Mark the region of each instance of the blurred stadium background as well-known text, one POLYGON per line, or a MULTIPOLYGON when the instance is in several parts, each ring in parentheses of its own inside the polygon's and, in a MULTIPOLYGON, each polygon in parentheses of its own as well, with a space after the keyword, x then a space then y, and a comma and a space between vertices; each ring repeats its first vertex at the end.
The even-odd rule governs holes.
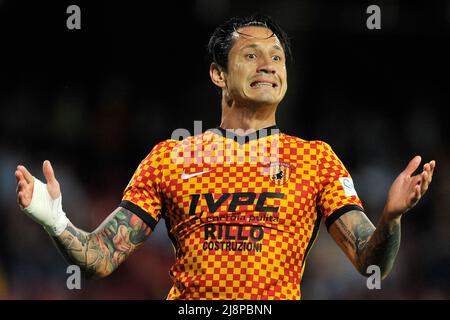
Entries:
POLYGON ((430 190, 415 209, 403 219, 401 249, 392 273, 382 284, 382 290, 367 290, 365 279, 357 273, 323 228, 308 259, 302 285, 303 299, 450 299, 450 151, 448 118, 443 113, 450 105, 449 75, 450 71, 450 1, 424 1, 275 1, 199 0, 180 3, 165 1, 154 7, 142 3, 69 1, 49 2, 0 0, 0 299, 163 299, 171 286, 168 270, 174 257, 164 224, 160 223, 148 242, 109 278, 95 281, 83 280, 81 290, 66 289, 66 264, 42 229, 22 214, 16 204, 14 171, 17 164, 25 164, 37 177, 42 177, 41 165, 44 158, 52 161, 62 187, 64 208, 75 225, 91 231, 118 205, 123 190, 138 164, 157 142, 169 138, 175 128, 186 128, 193 132, 193 120, 203 120, 204 129, 218 126, 220 119, 219 98, 209 79, 205 46, 216 25, 232 16, 260 12, 269 14, 281 23, 292 38, 294 59, 288 68, 289 90, 278 114, 278 124, 285 132, 307 139, 320 139, 330 143, 352 174, 359 194, 372 221, 377 222, 391 182, 415 154, 421 154, 425 160, 437 159, 437 171, 430 190), (366 28, 366 7, 371 4, 380 5, 382 12, 382 30, 371 31, 366 28), (70 32, 66 27, 66 8, 72 4, 80 5, 82 16, 82 30, 70 32))

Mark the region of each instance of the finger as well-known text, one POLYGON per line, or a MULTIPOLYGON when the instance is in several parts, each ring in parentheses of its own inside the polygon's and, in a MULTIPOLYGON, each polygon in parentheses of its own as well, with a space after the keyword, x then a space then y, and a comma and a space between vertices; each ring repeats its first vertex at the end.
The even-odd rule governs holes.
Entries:
POLYGON ((27 182, 26 181, 21 171, 20 170, 16 170, 15 173, 15 175, 17 183, 19 183, 21 181, 27 182))
POLYGON ((407 176, 411 176, 418 167, 419 166, 421 161, 421 157, 419 156, 415 156, 409 163, 405 169, 404 169, 403 173, 407 175, 407 176))
POLYGON ((23 191, 20 191, 17 196, 17 201, 19 205, 23 208, 24 207, 26 207, 25 204, 24 194, 23 191))
POLYGON ((414 204, 421 199, 420 198, 421 189, 420 185, 416 185, 414 189, 414 193, 413 202, 414 204))
POLYGON ((32 183, 34 182, 34 178, 31 174, 23 165, 19 165, 17 169, 22 173, 24 177, 27 182, 28 183, 32 183))
POLYGON ((431 160, 433 161, 430 161, 431 172, 433 173, 436 166, 436 164, 435 160, 431 160))
POLYGON ((431 167, 429 163, 425 163, 423 166, 423 171, 425 171, 429 173, 431 171, 431 167))
POLYGON ((52 183, 57 182, 54 173, 54 171, 50 162, 51 161, 45 160, 43 163, 43 172, 46 179, 47 183, 52 183))
POLYGON ((28 183, 27 182, 20 171, 16 171, 16 178, 18 182, 17 183, 16 190, 16 194, 20 193, 18 192, 28 193, 32 193, 33 189, 33 185, 28 183))
POLYGON ((421 179, 423 179, 426 184, 427 188, 430 183, 431 183, 432 179, 432 162, 431 162, 424 164, 422 173, 420 175, 421 179), (424 178, 424 173, 426 174, 424 178))
POLYGON ((429 172, 425 171, 421 174, 421 183, 420 187, 421 195, 422 195, 427 191, 428 187, 428 173, 429 172))
POLYGON ((434 160, 433 160, 428 164, 430 164, 430 168, 429 179, 428 178, 429 182, 430 183, 431 183, 434 171, 436 164, 434 160))
POLYGON ((16 187, 17 193, 24 190, 26 185, 26 181, 24 179, 23 181, 19 181, 18 185, 17 183, 17 189, 16 187))

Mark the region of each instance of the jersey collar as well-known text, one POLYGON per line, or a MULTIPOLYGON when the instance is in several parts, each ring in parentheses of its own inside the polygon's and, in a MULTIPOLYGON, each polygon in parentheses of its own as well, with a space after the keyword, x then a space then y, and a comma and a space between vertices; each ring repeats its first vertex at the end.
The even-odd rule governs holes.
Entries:
POLYGON ((229 130, 222 128, 219 126, 214 129, 210 129, 213 133, 222 135, 226 139, 231 139, 241 144, 247 143, 250 141, 281 133, 279 127, 275 125, 269 127, 263 128, 245 135, 239 135, 229 130))

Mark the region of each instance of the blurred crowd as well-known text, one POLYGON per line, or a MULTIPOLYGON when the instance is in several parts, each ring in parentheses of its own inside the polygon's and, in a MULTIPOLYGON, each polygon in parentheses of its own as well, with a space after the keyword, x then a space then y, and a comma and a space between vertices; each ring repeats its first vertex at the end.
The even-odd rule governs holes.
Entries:
MULTIPOLYGON (((164 299, 172 284, 168 271, 175 258, 164 222, 160 222, 148 241, 111 276, 101 280, 82 280, 81 290, 67 290, 66 264, 43 229, 28 218, 19 210, 16 202, 14 170, 21 163, 42 180, 42 161, 51 160, 62 189, 64 210, 74 225, 91 232, 120 203, 122 192, 139 163, 157 142, 168 139, 175 128, 185 128, 193 132, 193 120, 203 120, 204 129, 217 126, 220 121, 219 98, 209 79, 205 46, 216 25, 231 16, 255 11, 256 1, 241 2, 221 0, 216 3, 198 0, 186 4, 175 13, 166 7, 168 26, 130 6, 91 6, 78 35, 65 30, 63 3, 56 8, 48 5, 48 16, 63 10, 62 18, 34 18, 32 7, 20 12, 19 5, 10 1, 0 1, 0 30, 6 51, 0 76, 0 259, 0 299, 164 299), (109 25, 111 19, 122 22, 109 25)), ((368 290, 365 277, 358 274, 323 226, 307 260, 302 285, 302 298, 307 299, 450 299, 450 130, 442 111, 450 104, 448 46, 446 42, 450 31, 450 7, 443 2, 423 8, 396 1, 385 4, 386 27, 375 34, 365 30, 364 6, 343 2, 341 7, 304 1, 265 2, 262 7, 283 25, 292 37, 294 60, 288 67, 289 90, 278 114, 278 124, 282 131, 309 140, 324 140, 330 144, 349 170, 367 214, 375 225, 379 219, 390 184, 415 154, 421 155, 424 161, 437 160, 436 172, 429 191, 416 207, 402 219, 402 243, 393 271, 378 290, 368 290), (408 25, 420 12, 428 23, 423 29, 408 25)))

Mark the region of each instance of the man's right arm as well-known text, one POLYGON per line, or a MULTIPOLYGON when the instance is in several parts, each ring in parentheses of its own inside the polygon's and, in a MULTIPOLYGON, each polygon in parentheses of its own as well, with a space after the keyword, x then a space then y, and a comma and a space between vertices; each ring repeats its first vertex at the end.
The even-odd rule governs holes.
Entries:
POLYGON ((62 198, 59 183, 56 178, 52 167, 49 161, 43 161, 43 172, 48 184, 44 184, 33 176, 24 166, 19 165, 15 173, 17 181, 17 201, 21 209, 33 220, 43 226, 52 238, 59 250, 69 263, 78 265, 88 277, 100 278, 108 275, 112 272, 140 245, 147 239, 151 232, 151 228, 142 219, 126 208, 120 207, 110 214, 96 230, 90 233, 84 231, 77 228, 70 222, 62 208, 62 198))
POLYGON ((120 207, 113 211, 96 230, 90 233, 84 231, 77 228, 70 222, 61 234, 52 238, 61 253, 69 263, 78 265, 88 278, 101 278, 106 276, 113 272, 132 252, 146 240, 151 233, 151 229, 143 220, 127 209, 120 207))

